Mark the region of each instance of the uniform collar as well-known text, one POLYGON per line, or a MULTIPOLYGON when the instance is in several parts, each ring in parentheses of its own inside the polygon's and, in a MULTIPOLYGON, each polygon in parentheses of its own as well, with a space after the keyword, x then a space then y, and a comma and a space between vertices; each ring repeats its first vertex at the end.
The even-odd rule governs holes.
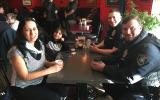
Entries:
POLYGON ((120 22, 116 25, 118 26, 112 27, 110 25, 110 30, 116 30, 121 28, 121 22, 120 22))

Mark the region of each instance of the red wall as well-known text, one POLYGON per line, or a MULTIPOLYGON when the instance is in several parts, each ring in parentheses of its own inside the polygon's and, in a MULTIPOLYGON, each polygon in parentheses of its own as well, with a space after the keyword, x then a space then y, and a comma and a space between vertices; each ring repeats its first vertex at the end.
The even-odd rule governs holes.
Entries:
MULTIPOLYGON (((106 0, 97 0, 97 4, 90 3, 88 2, 92 0, 79 0, 79 4, 78 7, 83 8, 99 7, 100 9, 100 17, 103 22, 105 20, 109 10, 113 7, 117 7, 116 8, 119 6, 107 6, 106 4, 106 0)), ((148 11, 149 13, 151 12, 152 4, 152 0, 133 0, 134 1, 137 6, 137 8, 141 11, 148 11)), ((15 0, 5 0, 14 8, 18 8, 19 9, 21 5, 22 7, 22 0, 16 0, 16 3, 15 0)), ((59 8, 61 8, 66 7, 69 1, 70 0, 54 0, 54 1, 59 8)), ((32 0, 32 5, 27 7, 30 8, 38 7, 42 6, 42 4, 41 0, 32 0)), ((125 1, 128 2, 129 3, 125 3, 128 10, 130 5, 129 2, 132 1, 132 0, 127 0, 125 1)))
POLYGON ((138 1, 140 0, 135 0, 135 4, 137 5, 137 9, 139 9, 139 11, 148 11, 146 12, 151 13, 152 8, 152 4, 153 0, 144 0, 138 1))
MULTIPOLYGON (((89 3, 90 0, 79 0, 79 5, 77 5, 81 8, 95 7, 99 7, 99 1, 102 1, 100 0, 96 0, 98 1, 94 4, 95 3, 89 3)), ((16 0, 16 3, 15 0, 5 0, 12 6, 10 7, 16 8, 20 8, 21 5, 22 7, 22 0, 16 0)), ((66 7, 69 1, 70 0, 54 0, 54 1, 57 6, 57 7, 61 8, 66 7)), ((42 6, 42 1, 40 0, 32 0, 32 5, 27 7, 30 8, 38 7, 42 6)))
MULTIPOLYGON (((15 8, 20 9, 22 5, 22 0, 5 0, 7 1, 10 6, 11 4, 11 7, 15 8)), ((27 8, 33 8, 42 6, 42 4, 41 0, 32 0, 32 5, 31 6, 27 6, 27 8)))
MULTIPOLYGON (((96 4, 92 3, 89 3, 90 0, 79 0, 79 2, 78 7, 83 8, 97 7, 99 7, 99 1, 102 1, 100 0, 96 0, 98 1, 94 3, 96 4)), ((55 4, 59 7, 63 7, 62 8, 67 6, 67 5, 69 1, 70 0, 54 0, 55 4)))
MULTIPOLYGON (((101 21, 104 26, 102 34, 102 39, 103 37, 103 36, 107 29, 107 25, 106 18, 108 14, 108 11, 112 8, 119 8, 119 6, 118 5, 114 6, 113 5, 111 6, 107 6, 106 4, 106 0, 97 0, 97 2, 96 3, 98 4, 91 3, 88 2, 91 0, 79 0, 79 4, 78 7, 81 8, 89 8, 96 7, 100 8, 100 19, 101 21)), ((152 4, 152 0, 133 0, 136 5, 137 5, 137 9, 139 9, 139 11, 149 11, 147 12, 151 13, 152 4)), ((22 0, 16 0, 16 3, 15 0, 6 0, 13 8, 17 8, 19 9, 22 5, 22 0)), ((66 7, 69 1, 70 0, 54 0, 54 1, 57 6, 57 7, 62 8, 66 7)), ((27 7, 30 8, 38 7, 42 6, 42 4, 41 0, 32 0, 32 5, 27 7)), ((131 0, 125 0, 126 2, 126 10, 130 10, 130 1, 133 1, 131 0)))

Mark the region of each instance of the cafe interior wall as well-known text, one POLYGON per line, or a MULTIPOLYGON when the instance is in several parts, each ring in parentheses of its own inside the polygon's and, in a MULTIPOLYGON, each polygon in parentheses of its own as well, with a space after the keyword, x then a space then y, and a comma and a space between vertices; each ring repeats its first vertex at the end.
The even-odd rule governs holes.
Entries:
MULTIPOLYGON (((79 0, 78 8, 93 8, 95 7, 100 8, 100 21, 101 21, 103 26, 103 30, 101 34, 101 39, 103 39, 104 35, 108 28, 108 26, 106 22, 107 22, 106 19, 109 11, 113 8, 119 8, 119 4, 113 5, 106 4, 108 0, 79 0)), ((133 0, 137 6, 137 8, 141 11, 149 11, 147 12, 151 13, 152 4, 152 0, 133 0)), ((6 0, 11 7, 15 8, 20 9, 21 5, 22 7, 22 1, 24 0, 6 0)), ((40 7, 44 4, 41 2, 45 0, 31 0, 32 4, 27 6, 29 9, 37 7, 40 7)), ((66 7, 69 1, 70 0, 54 0, 55 4, 56 2, 57 7, 62 8, 66 7)), ((124 0, 125 2, 125 10, 129 10, 130 8, 130 1, 132 0, 124 0)))

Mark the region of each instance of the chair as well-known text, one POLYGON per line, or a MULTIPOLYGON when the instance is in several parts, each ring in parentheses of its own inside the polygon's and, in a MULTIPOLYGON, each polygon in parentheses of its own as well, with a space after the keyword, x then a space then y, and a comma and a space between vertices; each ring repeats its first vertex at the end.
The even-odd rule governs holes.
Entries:
POLYGON ((8 98, 8 99, 9 100, 10 100, 9 97, 7 97, 7 95, 9 91, 8 92, 9 83, 8 79, 4 71, 4 67, 2 63, 3 63, 3 61, 1 58, 0 63, 0 82, 1 80, 0 85, 0 100, 7 100, 6 98, 8 98))
POLYGON ((3 59, 0 59, 0 100, 16 100, 13 96, 10 86, 10 83, 8 77, 7 72, 5 68, 7 64, 5 63, 3 59))
POLYGON ((94 41, 98 42, 100 38, 100 33, 101 33, 103 28, 101 23, 99 22, 96 26, 92 25, 93 27, 92 26, 92 30, 91 34, 85 34, 87 38, 92 39, 90 40, 94 41))

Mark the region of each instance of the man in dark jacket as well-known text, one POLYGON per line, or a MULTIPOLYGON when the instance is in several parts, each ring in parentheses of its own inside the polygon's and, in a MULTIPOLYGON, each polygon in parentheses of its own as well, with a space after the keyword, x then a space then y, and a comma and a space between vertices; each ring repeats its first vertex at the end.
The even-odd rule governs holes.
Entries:
MULTIPOLYGON (((112 96, 114 100, 143 100, 151 100, 149 96, 151 90, 156 89, 160 86, 159 75, 160 61, 159 63, 160 55, 160 41, 156 37, 151 34, 147 34, 143 29, 140 20, 137 16, 129 16, 123 20, 122 27, 122 33, 125 40, 125 42, 122 47, 122 49, 120 49, 118 58, 112 62, 105 60, 107 62, 97 62, 95 61, 91 62, 91 67, 95 70, 102 72, 105 76, 112 79, 113 80, 118 80, 123 82, 124 84, 119 85, 117 84, 110 85, 106 84, 105 86, 106 88, 106 92, 112 96)), ((160 100, 158 99, 152 99, 155 100, 160 100)))
POLYGON ((0 58, 4 60, 2 61, 6 61, 6 64, 8 62, 7 57, 7 53, 11 46, 14 40, 16 35, 16 31, 9 26, 5 21, 0 21, 0 58))
POLYGON ((51 33, 52 27, 56 27, 59 22, 58 23, 59 19, 58 14, 58 9, 53 1, 54 0, 47 0, 44 6, 44 17, 46 21, 46 26, 44 26, 46 31, 50 34, 53 34, 51 33))

